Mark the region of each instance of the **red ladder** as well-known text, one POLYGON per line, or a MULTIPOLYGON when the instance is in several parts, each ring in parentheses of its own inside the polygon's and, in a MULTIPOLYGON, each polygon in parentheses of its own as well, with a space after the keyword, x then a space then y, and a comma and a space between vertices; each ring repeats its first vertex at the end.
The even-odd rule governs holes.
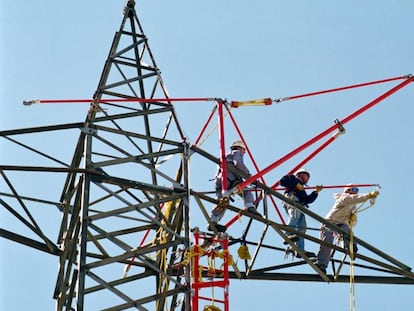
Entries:
POLYGON ((194 247, 194 255, 192 258, 192 282, 191 287, 193 292, 192 299, 192 311, 199 311, 199 304, 200 300, 208 301, 214 304, 210 306, 206 305, 203 310, 222 310, 214 306, 215 302, 224 306, 224 311, 229 311, 229 296, 228 292, 229 284, 229 268, 230 256, 228 250, 228 237, 223 238, 215 237, 210 238, 213 245, 218 242, 221 246, 222 251, 218 251, 217 248, 211 247, 207 250, 200 246, 200 232, 194 232, 194 238, 195 242, 194 247), (219 258, 223 260, 222 268, 217 269, 210 263, 214 263, 216 258, 219 258), (214 288, 223 288, 223 294, 218 300, 214 296, 214 288), (212 289, 211 298, 201 294, 201 290, 210 288, 212 289), (202 262, 204 260, 208 260, 208 264, 203 266, 202 262))

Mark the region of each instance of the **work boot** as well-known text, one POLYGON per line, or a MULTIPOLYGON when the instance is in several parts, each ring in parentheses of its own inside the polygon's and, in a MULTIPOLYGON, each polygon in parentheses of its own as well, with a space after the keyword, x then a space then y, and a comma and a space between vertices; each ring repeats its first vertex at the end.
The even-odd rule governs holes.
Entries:
MULTIPOLYGON (((293 234, 291 235, 286 236, 292 241, 295 242, 299 240, 299 237, 297 235, 293 234)), ((283 244, 285 245, 290 244, 286 241, 284 241, 283 244)))
POLYGON ((316 265, 325 275, 326 273, 326 268, 321 266, 320 264, 316 263, 316 265))
MULTIPOLYGON (((305 256, 310 258, 312 257, 316 257, 316 254, 312 252, 307 251, 303 251, 305 255, 305 256)), ((298 253, 296 253, 296 258, 301 258, 301 255, 298 253)))
POLYGON ((288 255, 292 254, 294 256, 296 255, 296 251, 289 247, 288 247, 285 252, 285 259, 288 255))
POLYGON ((226 207, 222 205, 219 204, 215 206, 212 210, 214 212, 218 214, 220 214, 224 211, 226 207))

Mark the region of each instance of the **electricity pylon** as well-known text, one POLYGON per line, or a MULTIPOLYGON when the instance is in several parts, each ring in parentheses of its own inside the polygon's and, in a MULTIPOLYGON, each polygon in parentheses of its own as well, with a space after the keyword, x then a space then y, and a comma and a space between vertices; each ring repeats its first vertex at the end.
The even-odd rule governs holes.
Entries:
MULTIPOLYGON (((193 262, 185 257, 192 244, 190 214, 197 210, 208 223, 207 206, 217 204, 216 198, 190 187, 189 158, 196 156, 213 168, 219 163, 219 159, 188 141, 176 117, 175 111, 137 16, 133 1, 127 1, 121 25, 116 33, 97 88, 91 101, 86 118, 83 122, 1 131, 0 137, 37 159, 29 164, 0 165, 2 184, 7 191, 1 193, 0 203, 22 226, 12 230, 2 229, 0 236, 59 257, 59 268, 53 297, 56 301, 56 310, 90 310, 92 306, 104 310, 191 310, 193 262), (62 160, 55 157, 51 149, 42 150, 32 146, 25 136, 43 135, 69 137, 79 133, 72 159, 62 160), (22 172, 28 180, 32 175, 35 180, 50 179, 54 186, 62 184, 58 196, 43 198, 14 182, 22 172), (39 206, 52 206, 54 211, 48 215, 55 218, 59 223, 54 232, 42 224, 35 209, 39 206)), ((351 264, 346 259, 346 249, 336 246, 334 251, 345 256, 342 260, 332 260, 338 271, 334 276, 329 276, 318 270, 312 259, 304 256, 299 261, 268 266, 262 259, 269 253, 284 254, 286 247, 277 245, 274 236, 291 244, 285 233, 288 227, 268 217, 268 199, 272 196, 291 204, 296 204, 258 180, 256 185, 260 192, 263 217, 247 214, 248 224, 240 238, 229 238, 233 249, 241 244, 256 247, 252 259, 243 259, 244 268, 237 268, 234 264, 229 278, 264 280, 279 280, 327 282, 348 282, 349 278, 338 273, 342 266, 351 264), (309 265, 311 273, 307 274, 292 272, 295 267, 309 265), (249 228, 254 225, 262 227, 261 234, 253 236, 249 228)), ((355 282, 402 284, 414 284, 414 276, 409 267, 355 236, 355 241, 374 256, 358 254, 358 267, 372 272, 372 275, 355 276, 355 282)), ((310 217, 328 226, 332 226, 315 213, 298 205, 300 209, 310 217)), ((243 211, 230 204, 227 208, 229 213, 240 216, 243 211)), ((306 234, 302 234, 309 242, 319 244, 321 240, 306 234)), ((38 102, 27 101, 27 105, 38 102)))
POLYGON ((86 173, 71 173, 67 176, 62 197, 64 213, 58 242, 62 245, 61 265, 54 297, 58 299, 58 310, 72 304, 73 294, 77 290, 76 310, 87 310, 89 296, 100 299, 109 292, 120 300, 119 304, 107 309, 120 310, 133 307, 144 310, 151 309, 164 310, 169 300, 172 306, 176 304, 180 294, 185 296, 184 301, 188 305, 190 292, 186 284, 190 284, 190 276, 188 272, 183 276, 173 274, 171 264, 177 248, 189 248, 189 229, 188 210, 189 206, 188 167, 189 146, 176 119, 172 103, 147 102, 116 104, 96 102, 104 97, 114 99, 169 97, 166 90, 131 1, 126 5, 120 29, 116 34, 92 104, 80 135, 71 167, 85 169, 86 173), (122 276, 123 265, 133 267, 128 276, 122 276), (161 131, 152 125, 157 123, 165 124, 165 128, 161 131), (163 163, 164 159, 176 156, 167 163, 163 163), (175 177, 173 172, 170 167, 177 169, 175 177), (79 250, 75 257, 74 246, 79 250), (138 282, 143 282, 144 286, 138 286, 138 282), (76 263, 76 269, 70 263, 76 263), (149 232, 149 239, 144 238, 149 232))
MULTIPOLYGON (((25 223, 41 241, 36 241, 5 231, 4 236, 60 256, 60 262, 54 296, 57 301, 57 310, 91 310, 89 301, 102 302, 103 309, 120 310, 132 307, 142 310, 152 309, 165 310, 167 303, 175 304, 180 295, 189 296, 190 275, 188 271, 183 275, 174 275, 172 271, 171 258, 179 247, 189 248, 189 228, 188 211, 189 205, 188 166, 189 146, 178 123, 171 103, 151 101, 154 97, 169 98, 136 14, 133 1, 129 1, 125 7, 121 26, 115 36, 96 91, 91 102, 85 121, 75 124, 65 124, 45 129, 33 128, 25 132, 37 133, 78 129, 80 133, 73 156, 70 163, 64 163, 46 156, 44 158, 61 165, 56 167, 44 166, 37 169, 43 172, 60 172, 66 176, 57 206, 61 213, 61 223, 56 242, 44 235, 42 230, 31 217, 25 223), (149 102, 113 102, 117 99, 126 100, 130 98, 146 98, 149 102), (122 274, 126 266, 129 271, 128 276, 122 274), (145 286, 138 286, 136 282, 144 282, 145 286), (103 102, 103 97, 112 102, 103 102)), ((22 134, 19 130, 2 134, 9 137, 22 134)), ((19 200, 24 209, 29 209, 23 201, 34 202, 30 199, 19 200)), ((185 309, 189 310, 189 300, 187 296, 185 309)), ((12 210, 12 206, 3 201, 3 205, 12 210)), ((21 196, 15 190, 15 197, 21 196)))

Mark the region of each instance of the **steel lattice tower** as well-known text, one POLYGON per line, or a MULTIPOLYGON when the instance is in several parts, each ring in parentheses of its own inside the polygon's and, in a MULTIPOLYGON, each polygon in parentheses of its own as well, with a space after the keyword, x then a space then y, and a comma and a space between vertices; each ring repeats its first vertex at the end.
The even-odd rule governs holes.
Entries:
MULTIPOLYGON (((1 131, 0 137, 42 160, 31 165, 12 164, 0 166, 2 181, 9 191, 0 193, 0 204, 23 225, 23 231, 1 229, 1 236, 59 257, 59 268, 53 297, 57 301, 56 310, 89 310, 90 303, 99 301, 100 308, 106 310, 191 310, 191 260, 178 269, 176 264, 184 259, 185 251, 192 245, 192 231, 189 211, 195 209, 208 220, 207 206, 218 203, 215 198, 191 187, 189 170, 191 157, 196 156, 213 167, 219 163, 219 159, 202 149, 188 142, 178 121, 175 112, 137 16, 132 0, 125 7, 121 25, 114 38, 98 85, 85 120, 81 122, 15 130, 1 131), (74 131, 79 135, 73 155, 69 161, 57 159, 51 153, 31 147, 23 137, 27 135, 45 134, 60 135, 73 135, 74 131), (63 185, 56 200, 27 194, 13 182, 14 177, 22 172, 37 177, 58 175, 56 184, 63 185), (32 209, 39 205, 53 206, 54 210, 52 217, 59 217, 59 224, 51 234, 43 226, 32 209)), ((244 260, 243 268, 230 271, 230 277, 236 279, 348 282, 348 277, 340 274, 330 277, 317 270, 312 260, 306 257, 299 263, 284 263, 271 266, 262 264, 261 257, 276 252, 283 254, 285 247, 275 245, 273 237, 285 239, 286 226, 269 218, 248 215, 249 220, 241 238, 230 238, 230 247, 238 247, 241 243, 255 247, 253 260, 244 260), (310 264, 312 274, 297 274, 288 269, 310 264), (250 237, 249 228, 254 224, 262 228, 261 235, 250 237)), ((355 282, 368 283, 414 284, 414 275, 408 267, 355 236, 357 243, 373 256, 358 254, 359 268, 369 270, 371 275, 355 276, 355 282)), ((263 197, 263 213, 267 216, 269 195, 294 204, 276 191, 257 181, 263 197)), ((299 206, 305 214, 322 223, 327 221, 311 211, 299 206)), ((227 209, 237 215, 241 210, 231 204, 227 209)), ((307 241, 321 243, 319 239, 305 234, 307 241)), ((345 255, 346 251, 337 246, 336 251, 345 255)))
MULTIPOLYGON (((175 116, 173 106, 169 103, 154 102, 134 104, 109 104, 110 114, 105 111, 106 104, 94 102, 91 107, 80 135, 71 167, 85 169, 86 173, 75 172, 68 174, 62 196, 64 214, 59 239, 63 252, 55 295, 58 300, 58 310, 71 304, 74 285, 79 293, 76 300, 76 310, 87 309, 89 296, 109 291, 120 299, 120 303, 109 309, 120 310, 132 307, 144 310, 154 308, 158 310, 166 309, 169 299, 175 304, 179 294, 189 297, 189 289, 182 284, 190 284, 190 275, 172 275, 171 258, 179 246, 189 247, 188 195, 188 162, 189 149, 175 116), (128 277, 108 280, 106 276, 119 272, 125 263, 134 266, 128 277), (130 282, 145 282, 147 288, 134 285, 139 291, 131 292, 130 282), (164 159, 175 155, 175 164, 161 164, 164 159), (78 239, 78 253, 76 257, 70 246, 78 239), (152 124, 166 124, 162 131, 155 129, 152 124), (147 242, 143 237, 149 233, 151 239, 147 242), (76 263, 78 269, 74 269, 71 263, 76 263), (137 245, 140 235, 142 244, 137 245), (175 177, 172 167, 177 171, 175 177), (127 260, 133 258, 133 263, 127 260)), ((115 99, 168 97, 167 93, 138 20, 132 1, 125 8, 122 24, 113 41, 94 99, 109 98, 115 99)))

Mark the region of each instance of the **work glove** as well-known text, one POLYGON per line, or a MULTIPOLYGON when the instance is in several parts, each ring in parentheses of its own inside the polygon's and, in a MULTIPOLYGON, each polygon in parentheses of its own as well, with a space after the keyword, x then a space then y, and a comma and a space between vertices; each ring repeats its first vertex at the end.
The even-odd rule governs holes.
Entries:
POLYGON ((379 191, 375 190, 375 191, 370 192, 368 195, 369 198, 375 198, 379 195, 379 191))
POLYGON ((317 185, 315 191, 318 192, 322 191, 323 187, 322 185, 317 185))
POLYGON ((300 183, 299 182, 296 186, 296 189, 300 191, 303 191, 304 190, 304 186, 300 183))

